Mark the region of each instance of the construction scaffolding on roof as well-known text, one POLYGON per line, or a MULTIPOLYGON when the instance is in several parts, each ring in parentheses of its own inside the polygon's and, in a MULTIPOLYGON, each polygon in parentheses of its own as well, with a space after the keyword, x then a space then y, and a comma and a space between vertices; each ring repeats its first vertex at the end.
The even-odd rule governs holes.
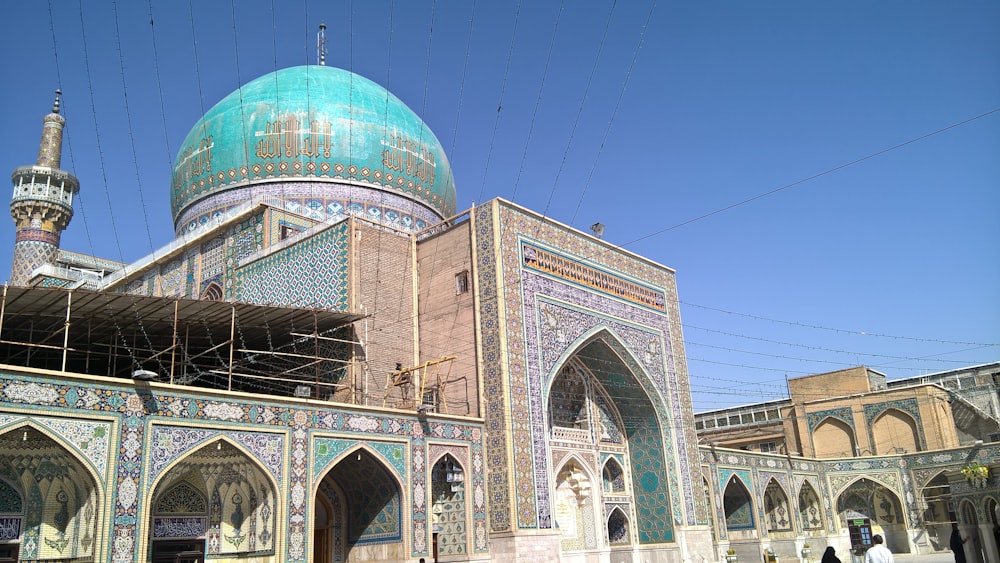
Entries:
POLYGON ((0 307, 0 363, 13 366, 101 376, 147 380, 206 388, 330 400, 362 405, 367 401, 355 391, 353 366, 364 359, 363 345, 357 339, 353 324, 364 315, 326 310, 268 306, 229 302, 143 296, 75 289, 4 287, 0 307))

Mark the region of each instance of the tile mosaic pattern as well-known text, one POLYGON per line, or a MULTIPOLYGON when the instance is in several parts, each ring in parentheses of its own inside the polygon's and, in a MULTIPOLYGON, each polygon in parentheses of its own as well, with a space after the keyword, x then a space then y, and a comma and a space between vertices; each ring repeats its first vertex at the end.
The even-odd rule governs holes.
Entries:
POLYGON ((64 419, 36 416, 10 416, 0 418, 0 434, 10 429, 26 423, 48 429, 63 440, 63 443, 68 445, 90 463, 93 470, 102 481, 107 475, 110 452, 110 440, 113 429, 112 422, 64 419))
MULTIPOLYGON (((450 441, 467 449, 472 456, 467 469, 473 515, 473 551, 487 554, 484 443, 480 425, 455 422, 427 422, 425 427, 412 417, 357 414, 319 407, 303 409, 290 408, 287 404, 214 399, 182 393, 160 392, 155 403, 144 401, 128 383, 104 385, 0 374, 0 407, 8 411, 0 415, 0 423, 17 424, 20 409, 42 409, 52 414, 73 412, 77 417, 89 412, 96 416, 116 419, 120 433, 111 433, 109 471, 115 484, 108 500, 111 517, 107 539, 110 561, 141 561, 137 536, 147 524, 140 513, 152 475, 142 469, 151 462, 152 432, 178 439, 177 443, 170 442, 170 451, 179 454, 186 444, 197 444, 212 438, 206 434, 179 435, 170 421, 196 425, 201 429, 220 434, 253 454, 255 462, 268 469, 282 488, 278 498, 284 499, 287 518, 281 528, 286 549, 282 560, 290 562, 305 561, 308 514, 313 488, 309 472, 310 434, 314 429, 365 438, 392 437, 410 452, 409 483, 413 490, 426 490, 426 439, 450 441), (246 430, 255 426, 264 432, 246 430), (281 445, 276 444, 274 436, 280 437, 281 445)), ((426 495, 414 495, 410 518, 416 529, 428 530, 426 495)), ((428 537, 415 532, 411 549, 414 558, 428 556, 428 537)), ((77 442, 88 433, 81 430, 72 435, 77 442)), ((170 462, 158 457, 158 467, 169 467, 170 462)), ((247 510, 248 492, 243 498, 243 510, 247 510)), ((387 460, 396 455, 387 449, 387 460)))
MULTIPOLYGON (((558 295, 561 300, 586 303, 586 309, 605 312, 608 317, 654 319, 650 324, 641 319, 634 324, 657 327, 651 331, 660 333, 654 342, 631 343, 628 335, 621 338, 629 344, 628 355, 635 357, 637 373, 645 373, 656 383, 652 395, 661 397, 666 421, 674 412, 679 416, 691 416, 690 399, 683 369, 682 336, 670 326, 679 323, 672 272, 623 254, 611 252, 602 245, 494 201, 475 210, 479 286, 482 297, 480 315, 483 344, 488 429, 500 431, 505 423, 512 425, 513 458, 508 461, 506 439, 490 431, 489 453, 493 464, 508 470, 490 473, 491 527, 495 530, 511 529, 513 516, 518 528, 550 527, 551 521, 547 484, 525 489, 524 485, 544 481, 535 477, 545 474, 546 461, 543 404, 541 398, 543 368, 535 327, 546 321, 535 311, 534 294, 558 295), (662 287, 667 300, 667 316, 629 300, 589 289, 577 283, 524 268, 520 249, 525 242, 535 247, 558 248, 564 257, 601 256, 601 269, 640 280, 649 287, 662 287), (515 499, 508 498, 507 478, 517 485, 515 499), (511 414, 530 411, 531 418, 511 414), (518 235, 530 235, 532 240, 524 240, 518 235), (523 286, 523 293, 512 290, 523 286), (496 303, 488 298, 497 294, 496 303), (537 286, 527 287, 535 279, 537 286)), ((678 486, 667 486, 666 504, 673 511, 668 523, 707 520, 704 503, 696 501, 688 478, 679 478, 693 473, 698 454, 668 432, 657 446, 669 466, 681 469, 667 474, 678 486)), ((551 354, 545 360, 555 363, 562 354, 551 354)), ((643 331, 630 326, 627 330, 640 335, 643 331)))
POLYGON ((477 268, 477 286, 482 297, 482 303, 479 311, 484 389, 486 430, 487 439, 486 448, 487 457, 491 470, 489 475, 488 492, 490 503, 489 523, 491 532, 509 531, 512 525, 508 475, 509 468, 507 423, 508 419, 507 393, 501 341, 501 310, 499 296, 498 266, 494 214, 497 203, 479 206, 474 212, 477 268))
POLYGON ((349 224, 339 223, 306 239, 254 261, 235 270, 234 296, 241 301, 266 305, 280 304, 345 311, 348 306, 348 282, 349 224))
POLYGON ((376 222, 380 222, 406 232, 422 231, 428 226, 440 222, 440 217, 428 208, 409 199, 398 195, 349 184, 305 182, 282 182, 228 190, 196 203, 185 210, 176 223, 176 234, 193 233, 198 230, 232 217, 246 209, 247 202, 256 199, 265 201, 270 204, 316 221, 336 221, 349 216, 360 216, 376 222))
POLYGON ((853 429, 855 428, 853 418, 850 407, 839 408, 813 412, 807 414, 807 423, 811 434, 819 424, 827 418, 834 418, 843 422, 853 429))

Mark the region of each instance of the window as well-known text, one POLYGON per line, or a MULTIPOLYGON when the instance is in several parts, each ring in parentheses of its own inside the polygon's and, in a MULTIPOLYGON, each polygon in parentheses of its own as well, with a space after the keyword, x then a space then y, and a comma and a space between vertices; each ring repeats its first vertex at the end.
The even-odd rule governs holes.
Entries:
POLYGON ((704 423, 701 421, 696 421, 695 426, 696 430, 703 430, 704 428, 704 423))
POLYGON ((464 270, 455 276, 456 288, 456 295, 460 295, 469 292, 469 274, 468 270, 464 270))
POLYGON ((759 451, 766 453, 775 453, 777 450, 775 442, 763 442, 759 444, 759 451))

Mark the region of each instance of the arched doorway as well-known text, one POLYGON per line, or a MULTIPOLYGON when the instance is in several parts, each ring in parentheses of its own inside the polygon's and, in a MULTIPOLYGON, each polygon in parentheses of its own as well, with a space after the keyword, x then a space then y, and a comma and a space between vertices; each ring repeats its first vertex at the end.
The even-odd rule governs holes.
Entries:
POLYGON ((446 454, 433 465, 431 489, 432 497, 431 503, 432 523, 432 553, 435 561, 440 557, 460 556, 468 553, 466 526, 467 514, 465 496, 465 471, 460 462, 450 454, 446 454))
POLYGON ((652 383, 623 345, 609 331, 603 330, 585 339, 562 362, 546 389, 546 417, 548 424, 552 474, 553 514, 563 536, 561 544, 563 551, 580 560, 640 544, 673 542, 673 522, 662 425, 659 398, 652 383), (588 519, 580 537, 568 530, 570 520, 577 516, 588 519), (602 530, 614 531, 614 544, 602 530), (567 460, 572 458, 574 464, 567 472, 567 460), (611 518, 617 508, 622 514, 611 518))
POLYGON ((97 548, 100 505, 96 481, 84 463, 57 441, 41 430, 32 426, 23 426, 4 433, 0 438, 0 519, 5 527, 0 538, 0 556, 15 560, 64 559, 85 562, 94 560, 97 548))
POLYGON ((748 489, 738 477, 732 476, 727 484, 723 494, 723 504, 727 530, 729 539, 748 539, 757 538, 753 505, 748 489))
POLYGON ((891 490, 878 482, 862 477, 843 490, 837 498, 836 504, 841 529, 847 528, 847 520, 851 518, 864 517, 870 519, 872 526, 882 528, 886 546, 895 553, 910 553, 910 547, 901 503, 898 496, 891 490))
POLYGON ((921 494, 925 507, 922 516, 928 539, 934 549, 939 551, 949 549, 949 541, 952 527, 952 523, 956 521, 956 517, 951 508, 951 489, 947 477, 944 472, 940 472, 921 489, 921 494))
POLYGON ((275 485, 265 470, 239 447, 223 439, 219 439, 195 450, 180 459, 156 481, 152 496, 150 532, 150 557, 153 562, 200 562, 207 558, 244 557, 250 554, 275 555, 275 485))
POLYGON ((400 482, 381 457, 368 449, 358 448, 345 453, 318 483, 314 508, 314 529, 312 561, 319 563, 333 563, 343 561, 364 561, 405 560, 410 556, 404 551, 402 520, 403 497, 400 482))

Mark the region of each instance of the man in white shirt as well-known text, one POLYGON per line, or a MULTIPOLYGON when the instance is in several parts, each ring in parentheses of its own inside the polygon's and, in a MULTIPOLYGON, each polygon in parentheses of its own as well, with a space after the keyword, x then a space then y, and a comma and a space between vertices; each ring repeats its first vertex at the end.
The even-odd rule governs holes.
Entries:
POLYGON ((879 534, 875 534, 872 538, 873 543, 872 547, 868 549, 865 555, 865 563, 894 563, 893 555, 889 549, 883 545, 883 537, 879 534))

